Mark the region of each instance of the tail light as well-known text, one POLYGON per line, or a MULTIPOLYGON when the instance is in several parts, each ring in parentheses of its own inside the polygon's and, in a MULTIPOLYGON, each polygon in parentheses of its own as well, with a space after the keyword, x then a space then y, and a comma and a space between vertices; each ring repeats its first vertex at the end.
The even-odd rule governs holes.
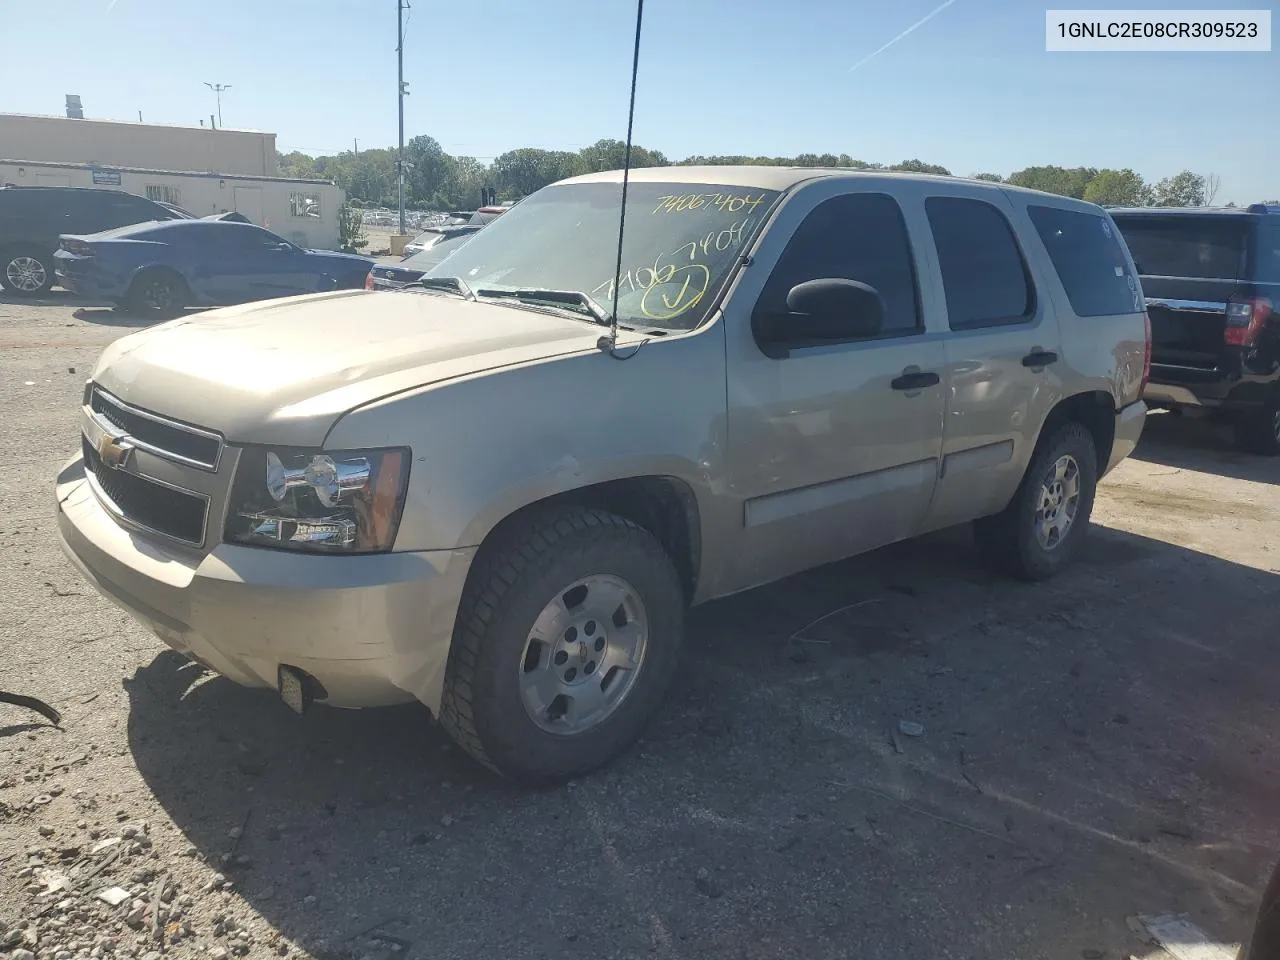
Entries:
POLYGON ((1149 315, 1144 309, 1145 344, 1144 349, 1144 366, 1139 394, 1144 393, 1150 379, 1152 355, 1152 330, 1149 315))
POLYGON ((373 274, 371 270, 367 275, 364 284, 364 289, 369 290, 375 290, 373 274))
POLYGON ((87 242, 75 239, 63 239, 60 245, 66 252, 80 256, 88 256, 92 254, 92 248, 87 242))
POLYGON ((1227 302, 1226 323, 1224 330, 1224 340, 1226 344, 1246 347, 1255 345, 1263 327, 1274 310, 1270 300, 1262 298, 1252 299, 1233 299, 1227 302))

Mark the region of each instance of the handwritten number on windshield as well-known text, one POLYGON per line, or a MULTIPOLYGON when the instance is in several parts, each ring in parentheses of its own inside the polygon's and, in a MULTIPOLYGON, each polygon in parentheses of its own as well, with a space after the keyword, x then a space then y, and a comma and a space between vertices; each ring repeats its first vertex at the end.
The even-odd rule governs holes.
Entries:
MULTIPOLYGON (((702 237, 682 245, 669 253, 658 255, 652 264, 628 269, 620 278, 620 289, 625 292, 643 291, 639 308, 644 317, 655 320, 671 320, 696 307, 705 296, 711 284, 712 270, 702 259, 740 247, 752 222, 749 217, 722 230, 709 232, 702 237)), ((593 296, 611 303, 617 293, 611 277, 592 290, 593 296)))
POLYGON ((706 194, 667 195, 657 198, 658 202, 652 212, 654 214, 704 210, 735 213, 745 210, 753 213, 759 205, 765 201, 767 195, 756 196, 710 193, 706 194))

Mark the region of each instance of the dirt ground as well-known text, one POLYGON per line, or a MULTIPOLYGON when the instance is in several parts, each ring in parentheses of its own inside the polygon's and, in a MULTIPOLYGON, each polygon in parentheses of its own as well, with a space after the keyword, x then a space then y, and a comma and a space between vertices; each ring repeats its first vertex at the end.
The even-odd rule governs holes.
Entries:
POLYGON ((1166 416, 1152 417, 1138 454, 1103 483, 1084 562, 1052 584, 1026 587, 986 575, 963 529, 900 545, 695 610, 677 687, 639 747, 603 772, 562 788, 528 793, 497 781, 453 750, 422 708, 293 715, 269 693, 242 690, 183 661, 82 582, 56 546, 50 487, 56 469, 76 448, 81 386, 101 347, 142 322, 56 294, 37 304, 0 300, 0 689, 42 697, 64 713, 60 729, 29 711, 0 705, 0 951, 18 960, 256 956, 467 958, 1009 958, 1153 958, 1131 917, 1180 912, 1222 944, 1240 941, 1267 870, 1280 854, 1280 653, 1275 622, 1280 586, 1280 464, 1235 453, 1216 427, 1166 416), (895 733, 903 720, 923 726, 920 737, 895 733))

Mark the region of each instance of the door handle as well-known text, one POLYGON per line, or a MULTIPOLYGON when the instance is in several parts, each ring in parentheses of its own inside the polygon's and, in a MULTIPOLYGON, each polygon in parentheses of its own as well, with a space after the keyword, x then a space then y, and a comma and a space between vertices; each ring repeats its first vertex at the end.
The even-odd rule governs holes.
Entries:
POLYGON ((936 385, 940 382, 940 377, 936 372, 924 371, 906 371, 902 374, 890 381, 890 385, 892 389, 900 391, 913 391, 936 385))
POLYGON ((1055 363, 1058 359, 1058 354, 1052 351, 1035 350, 1023 357, 1021 362, 1024 367, 1035 368, 1042 368, 1055 363))

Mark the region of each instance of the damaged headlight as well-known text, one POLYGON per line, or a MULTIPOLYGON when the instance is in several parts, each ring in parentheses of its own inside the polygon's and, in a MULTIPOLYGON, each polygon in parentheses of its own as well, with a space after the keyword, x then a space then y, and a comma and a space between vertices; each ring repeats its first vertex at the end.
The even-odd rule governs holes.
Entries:
POLYGON ((323 451, 249 448, 241 453, 228 514, 225 539, 230 542, 301 551, 332 553, 369 553, 391 550, 402 511, 409 470, 410 452, 404 448, 352 451, 323 451))

